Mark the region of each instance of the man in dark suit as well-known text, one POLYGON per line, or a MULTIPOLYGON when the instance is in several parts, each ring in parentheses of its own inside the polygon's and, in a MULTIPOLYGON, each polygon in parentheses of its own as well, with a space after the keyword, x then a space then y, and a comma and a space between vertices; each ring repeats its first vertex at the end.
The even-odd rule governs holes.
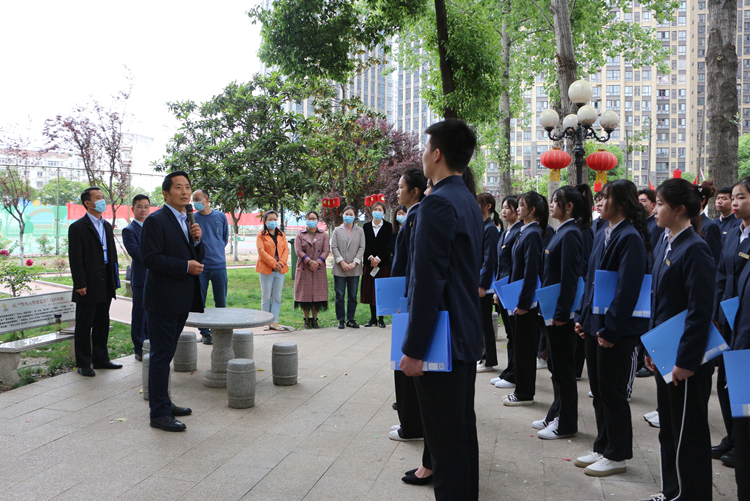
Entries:
POLYGON ((96 375, 94 369, 118 369, 123 366, 110 362, 107 346, 109 327, 109 311, 111 300, 115 298, 118 281, 117 262, 117 253, 111 224, 101 217, 107 207, 101 189, 97 187, 90 187, 81 194, 81 200, 88 213, 70 225, 68 233, 69 245, 69 261, 73 283, 72 301, 76 303, 76 323, 74 332, 76 364, 78 373, 89 378, 96 375))
POLYGON ((143 294, 146 276, 146 271, 141 262, 139 248, 143 223, 150 212, 150 200, 147 195, 139 194, 134 197, 132 207, 134 218, 132 222, 122 230, 123 243, 132 260, 130 281, 132 292, 131 335, 136 360, 141 361, 143 341, 149 337, 144 325, 143 294))
MULTIPOLYGON (((408 292, 410 314, 400 367, 407 376, 416 376, 415 381, 424 427, 425 444, 430 450, 436 500, 476 500, 478 496, 478 446, 474 402, 476 363, 482 355, 483 346, 479 289, 479 271, 482 265, 483 239, 483 221, 477 202, 466 187, 461 175, 467 168, 476 146, 476 136, 463 121, 450 119, 432 125, 425 131, 430 137, 425 146, 423 161, 425 174, 433 183, 433 192, 422 201, 414 237, 414 256, 408 292), (452 372, 423 372, 423 358, 431 339, 436 319, 440 310, 448 311, 451 337, 452 372)), ((424 478, 424 466, 414 474, 419 478, 424 478)))
POLYGON ((166 176, 162 185, 165 205, 145 219, 142 229, 140 251, 141 262, 148 271, 144 289, 144 303, 146 321, 151 347, 149 365, 149 386, 150 426, 167 431, 185 431, 185 425, 174 418, 191 414, 191 409, 178 407, 171 402, 168 393, 170 363, 174 355, 178 339, 190 311, 203 312, 203 303, 198 276, 203 270, 204 249, 200 242, 202 234, 198 224, 189 225, 185 208, 190 202, 192 192, 187 172, 175 171, 166 176))

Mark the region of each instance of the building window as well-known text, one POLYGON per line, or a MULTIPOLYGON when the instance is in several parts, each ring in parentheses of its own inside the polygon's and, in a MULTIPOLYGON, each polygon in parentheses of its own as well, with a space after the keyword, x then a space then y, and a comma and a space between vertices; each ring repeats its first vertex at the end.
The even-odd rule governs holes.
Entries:
POLYGON ((607 95, 619 95, 620 93, 620 86, 618 85, 607 85, 606 87, 606 91, 607 95))

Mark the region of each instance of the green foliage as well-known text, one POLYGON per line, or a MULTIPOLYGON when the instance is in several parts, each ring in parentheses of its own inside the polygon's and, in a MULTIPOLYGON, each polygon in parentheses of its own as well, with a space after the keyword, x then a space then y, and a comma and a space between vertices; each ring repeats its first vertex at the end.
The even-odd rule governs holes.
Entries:
POLYGON ((7 251, 0 251, 0 284, 7 288, 10 292, 11 296, 15 297, 20 296, 23 292, 32 293, 30 283, 40 278, 40 267, 33 266, 33 262, 30 258, 22 265, 16 264, 15 259, 11 259, 7 251))
POLYGON ((53 253, 53 246, 50 240, 45 233, 44 234, 36 238, 37 244, 42 255, 49 255, 53 253))
POLYGON ((59 202, 57 196, 57 181, 54 179, 44 185, 39 191, 39 200, 42 205, 49 205, 53 206, 62 205, 66 203, 79 203, 80 199, 80 195, 85 189, 89 187, 88 183, 70 180, 62 176, 60 177, 59 202))
POLYGON ((738 179, 750 176, 750 134, 743 134, 739 139, 738 152, 739 168, 738 179))
POLYGON ((159 207, 164 205, 164 198, 161 186, 157 186, 149 195, 149 199, 151 207, 155 206, 159 207))

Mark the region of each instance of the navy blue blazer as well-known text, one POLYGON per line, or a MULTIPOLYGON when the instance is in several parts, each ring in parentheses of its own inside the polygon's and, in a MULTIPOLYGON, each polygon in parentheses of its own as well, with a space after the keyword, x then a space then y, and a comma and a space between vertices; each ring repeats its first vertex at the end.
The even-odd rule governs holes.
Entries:
POLYGON ((595 235, 593 227, 589 227, 588 229, 582 231, 582 239, 583 244, 582 251, 582 265, 581 276, 586 277, 588 269, 588 264, 591 254, 595 235))
POLYGON ((512 252, 513 246, 523 225, 522 221, 518 220, 517 222, 503 232, 499 238, 497 250, 498 259, 497 274, 497 281, 510 275, 512 266, 512 252))
POLYGON ((556 232, 554 228, 552 226, 548 225, 545 232, 542 237, 543 239, 543 245, 545 249, 549 244, 551 240, 554 236, 556 232))
POLYGON ((593 221, 594 232, 597 233, 608 226, 608 221, 604 220, 600 217, 596 219, 593 221))
POLYGON ((740 304, 736 316, 730 344, 730 350, 741 350, 750 349, 750 266, 745 266, 739 277, 737 285, 740 304))
POLYGON ((484 221, 483 257, 482 266, 480 272, 480 287, 487 289, 492 288, 493 279, 497 273, 497 250, 500 234, 493 222, 491 217, 484 221))
POLYGON ((410 242, 416 217, 420 204, 418 202, 409 209, 406 220, 401 226, 399 233, 397 234, 391 270, 391 276, 394 277, 408 276, 407 271, 407 266, 409 259, 409 254, 410 242))
POLYGON ((736 227, 739 227, 742 221, 737 218, 733 212, 729 216, 722 218, 721 216, 713 220, 714 224, 718 225, 721 234, 722 242, 730 230, 736 227))
POLYGON ((192 312, 203 312, 204 308, 198 276, 188 274, 188 260, 194 260, 202 262, 205 250, 202 243, 195 245, 187 240, 180 224, 170 209, 166 205, 146 218, 141 235, 140 255, 142 264, 148 271, 144 291, 144 310, 151 312, 177 315, 192 312))
POLYGON ((720 302, 738 296, 738 288, 737 283, 738 279, 750 257, 750 238, 746 239, 740 244, 741 230, 737 226, 728 231, 723 240, 722 253, 717 269, 716 278, 716 298, 714 304, 713 320, 720 322, 722 324, 726 324, 726 319, 720 306, 720 302))
POLYGON ((574 302, 578 281, 581 275, 583 257, 583 235, 573 219, 558 227, 558 230, 544 250, 544 268, 542 286, 546 287, 556 284, 561 284, 561 291, 553 317, 557 321, 567 322, 571 320, 570 313, 574 302))
POLYGON ((481 311, 478 293, 479 283, 478 271, 482 265, 483 231, 482 217, 475 197, 469 192, 460 175, 451 175, 437 183, 430 194, 422 201, 412 242, 414 249, 410 272, 408 295, 409 301, 409 320, 405 339, 402 346, 403 353, 410 357, 421 360, 431 339, 432 331, 439 311, 447 311, 450 317, 452 359, 472 364, 481 358, 483 350, 481 311))
POLYGON ((652 302, 650 328, 657 326, 681 312, 688 309, 684 329, 678 349, 675 365, 681 368, 694 371, 700 367, 707 343, 715 291, 715 270, 712 265, 713 261, 709 247, 692 228, 688 227, 673 240, 671 250, 665 259, 667 240, 661 241, 654 254, 654 263, 652 273, 652 302))
POLYGON ((131 278, 130 282, 132 287, 144 287, 146 279, 146 268, 142 266, 140 255, 140 242, 142 226, 134 220, 122 230, 123 243, 132 260, 131 269, 131 278))
POLYGON ((721 258, 722 242, 722 235, 721 231, 716 223, 703 213, 701 213, 702 228, 703 238, 709 246, 710 252, 714 260, 714 271, 716 268, 721 258))
POLYGON ((541 278, 543 270, 543 241, 540 227, 537 222, 533 222, 520 232, 513 246, 512 255, 512 268, 509 283, 515 282, 520 280, 524 281, 517 306, 519 309, 528 310, 532 309, 532 300, 537 284, 537 280, 541 278))
POLYGON ((613 229, 608 246, 604 247, 606 231, 596 233, 587 273, 584 294, 578 316, 584 332, 594 335, 598 334, 610 343, 615 343, 624 336, 639 336, 646 332, 648 324, 646 319, 633 318, 632 314, 635 308, 647 266, 646 250, 641 235, 634 227, 630 221, 626 219, 613 229), (605 315, 593 314, 592 307, 596 270, 615 271, 619 276, 614 299, 605 315))

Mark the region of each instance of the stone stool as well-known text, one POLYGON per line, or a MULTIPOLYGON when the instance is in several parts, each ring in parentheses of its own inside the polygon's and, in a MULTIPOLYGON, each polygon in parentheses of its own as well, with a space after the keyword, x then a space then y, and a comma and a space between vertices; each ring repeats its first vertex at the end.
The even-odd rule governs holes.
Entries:
POLYGON ((144 356, 150 353, 150 341, 151 340, 147 339, 143 341, 142 351, 142 355, 144 356))
POLYGON ((250 330, 234 330, 232 337, 232 345, 234 354, 234 358, 253 359, 254 349, 254 343, 253 332, 250 330))
POLYGON ((497 312, 492 312, 492 323, 495 339, 496 340, 498 340, 498 332, 499 328, 498 324, 499 320, 499 316, 497 312))
POLYGON ((173 359, 174 368, 175 372, 186 372, 195 371, 197 368, 197 340, 195 332, 185 331, 181 333, 178 341, 173 359))
MULTIPOLYGON (((149 400, 149 371, 150 353, 146 353, 144 349, 144 352, 142 362, 142 380, 143 396, 144 400, 149 400)), ((168 381, 168 395, 171 396, 171 376, 168 381)))
POLYGON ((297 384, 298 368, 298 352, 296 343, 284 342, 274 343, 272 350, 272 364, 273 384, 283 386, 297 384))
POLYGON ((242 358, 236 358, 230 360, 227 365, 227 385, 228 403, 229 407, 240 409, 254 407, 255 403, 256 373, 255 363, 252 359, 242 358))

